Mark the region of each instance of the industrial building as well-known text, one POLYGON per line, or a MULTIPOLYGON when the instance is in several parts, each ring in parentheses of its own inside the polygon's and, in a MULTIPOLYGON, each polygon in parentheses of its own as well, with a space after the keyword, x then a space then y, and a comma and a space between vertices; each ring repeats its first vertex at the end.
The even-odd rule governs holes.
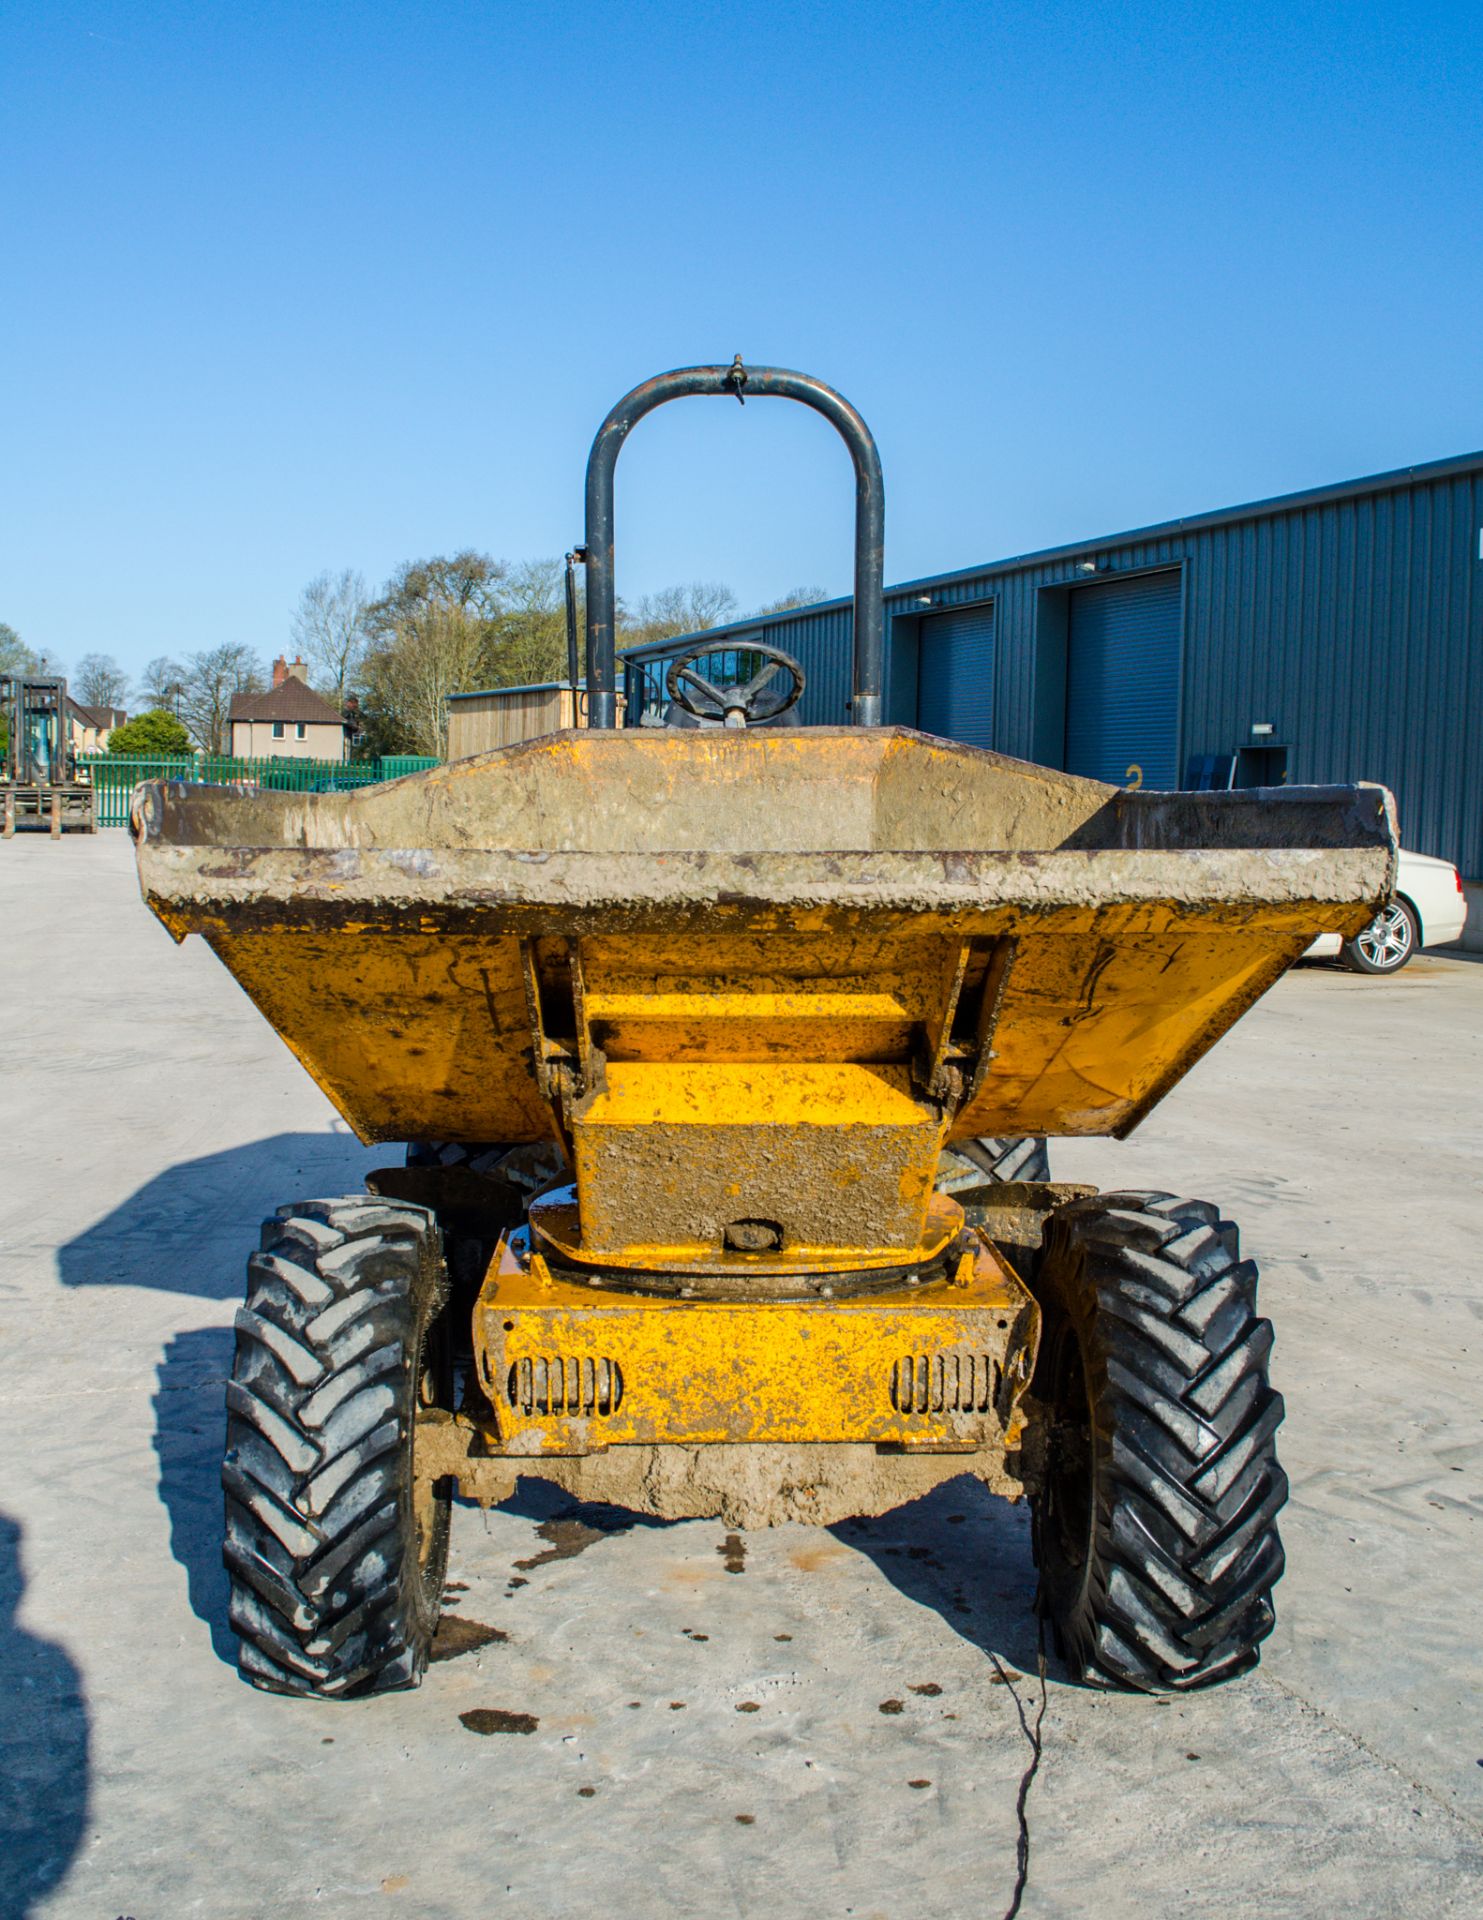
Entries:
MULTIPOLYGON (((1112 782, 1156 787, 1381 781, 1396 793, 1405 845, 1455 862, 1469 881, 1483 880, 1483 453, 1475 453, 913 581, 887 590, 887 719, 1112 782)), ((759 639, 796 655, 809 677, 798 717, 810 725, 849 721, 852 605, 847 598, 694 635, 733 650, 759 639)), ((630 685, 629 724, 649 704, 630 685)))

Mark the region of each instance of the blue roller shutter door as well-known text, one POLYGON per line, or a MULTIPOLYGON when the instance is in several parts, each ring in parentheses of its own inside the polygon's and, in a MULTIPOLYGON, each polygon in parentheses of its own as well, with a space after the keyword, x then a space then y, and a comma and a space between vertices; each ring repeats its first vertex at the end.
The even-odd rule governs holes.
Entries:
POLYGON ((985 749, 993 745, 994 609, 991 603, 924 617, 920 622, 918 666, 918 725, 921 730, 985 749))
POLYGON ((1075 589, 1072 593, 1068 627, 1066 771, 1120 785, 1137 784, 1166 790, 1178 786, 1178 713, 1181 607, 1180 575, 1177 569, 1075 589))

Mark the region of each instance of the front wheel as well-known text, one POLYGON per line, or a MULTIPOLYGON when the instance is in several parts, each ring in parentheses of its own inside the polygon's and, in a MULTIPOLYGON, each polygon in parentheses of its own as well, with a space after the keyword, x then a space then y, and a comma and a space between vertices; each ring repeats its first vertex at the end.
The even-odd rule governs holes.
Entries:
POLYGON ((227 1397, 225 1564, 231 1577, 230 1620, 239 1638, 241 1671, 254 1685, 281 1693, 325 1697, 369 1694, 417 1684, 427 1661, 445 1577, 451 1502, 447 1483, 418 1480, 413 1455, 418 1406, 449 1404, 448 1284, 438 1229, 429 1211, 359 1195, 285 1207, 263 1225, 260 1250, 249 1261, 247 1299, 236 1320, 236 1355, 227 1397))
POLYGON ((1343 944, 1342 957, 1351 970, 1370 975, 1386 975, 1396 973, 1410 961, 1420 946, 1420 930, 1416 913, 1406 900, 1396 899, 1382 909, 1363 932, 1343 944))
POLYGON ((1230 1677, 1253 1665, 1275 1621, 1271 1594, 1285 1564, 1275 1522, 1288 1490, 1273 1444, 1284 1406, 1267 1381, 1272 1327, 1255 1313, 1256 1268, 1240 1258, 1236 1230, 1211 1204, 1154 1193, 1114 1193, 1071 1202, 1054 1213, 1034 1283, 1045 1321, 1032 1389, 1046 1420, 1046 1465, 1031 1511, 1041 1606, 1074 1673, 1088 1683, 1155 1691, 1191 1688, 1230 1677))

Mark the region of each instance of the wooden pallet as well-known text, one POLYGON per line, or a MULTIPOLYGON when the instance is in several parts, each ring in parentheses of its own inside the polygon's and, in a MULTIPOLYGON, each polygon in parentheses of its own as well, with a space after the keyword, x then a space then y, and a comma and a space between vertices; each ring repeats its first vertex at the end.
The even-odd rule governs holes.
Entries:
POLYGON ((7 783, 0 787, 0 807, 3 811, 3 838, 11 838, 18 827, 49 828, 51 837, 59 838, 66 830, 96 832, 95 800, 92 787, 84 784, 50 785, 7 783))

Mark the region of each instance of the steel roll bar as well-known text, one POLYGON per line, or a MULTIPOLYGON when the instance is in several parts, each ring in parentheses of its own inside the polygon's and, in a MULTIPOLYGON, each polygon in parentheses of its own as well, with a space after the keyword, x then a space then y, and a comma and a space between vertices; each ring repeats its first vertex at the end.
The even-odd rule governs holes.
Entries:
POLYGON ((738 354, 731 366, 700 366, 667 372, 634 388, 611 410, 594 439, 587 467, 585 505, 586 661, 589 726, 610 729, 617 727, 615 644, 614 476, 617 459, 629 432, 648 412, 674 399, 698 394, 732 398, 779 397, 803 403, 823 415, 843 437, 854 465, 856 488, 854 584, 854 652, 852 722, 865 727, 881 724, 884 647, 883 577, 884 503, 880 456, 864 419, 838 391, 807 375, 781 368, 744 366, 738 354))

